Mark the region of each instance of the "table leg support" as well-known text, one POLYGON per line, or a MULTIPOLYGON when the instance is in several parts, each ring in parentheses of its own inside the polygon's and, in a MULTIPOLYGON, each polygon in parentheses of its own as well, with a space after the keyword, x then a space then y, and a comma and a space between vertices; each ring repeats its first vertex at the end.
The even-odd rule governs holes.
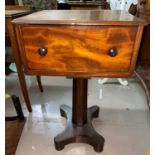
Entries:
POLYGON ((27 87, 24 74, 22 68, 21 68, 16 64, 18 72, 16 73, 18 73, 18 77, 19 79, 20 85, 23 95, 27 108, 29 112, 32 112, 32 109, 29 97, 27 89, 27 87))
POLYGON ((69 106, 65 105, 60 106, 60 110, 61 116, 66 118, 67 120, 67 125, 66 129, 62 133, 58 135, 54 138, 55 146, 57 150, 61 150, 65 147, 64 146, 70 143, 76 142, 80 142, 87 143, 93 146, 95 151, 97 152, 101 152, 103 149, 104 142, 104 138, 95 131, 92 125, 92 120, 93 118, 97 118, 99 113, 99 108, 98 106, 94 106, 87 109, 87 79, 73 79, 73 106, 72 110, 69 106))
POLYGON ((18 77, 20 84, 20 85, 23 95, 27 108, 29 112, 32 112, 32 109, 28 93, 26 83, 25 77, 23 69, 23 65, 22 64, 19 50, 17 42, 17 39, 15 34, 15 30, 13 24, 11 22, 12 18, 10 17, 8 20, 8 29, 11 42, 11 46, 12 48, 13 54, 15 61, 17 69, 18 77))
POLYGON ((42 82, 41 81, 41 77, 40 76, 36 76, 37 82, 38 82, 38 86, 40 90, 40 92, 43 92, 42 82))

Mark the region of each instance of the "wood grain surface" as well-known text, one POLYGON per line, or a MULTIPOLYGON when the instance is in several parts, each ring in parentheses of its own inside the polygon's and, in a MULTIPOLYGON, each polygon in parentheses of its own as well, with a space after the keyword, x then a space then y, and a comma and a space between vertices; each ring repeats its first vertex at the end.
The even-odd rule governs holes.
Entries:
POLYGON ((143 20, 132 15, 127 12, 119 10, 75 10, 43 10, 45 11, 41 11, 25 16, 14 20, 13 23, 18 24, 58 24, 63 25, 61 24, 68 25, 137 25, 141 24, 142 25, 145 23, 144 20, 143 20))
POLYGON ((102 76, 106 73, 111 72, 128 72, 130 68, 131 61, 133 50, 135 40, 137 32, 137 27, 133 27, 103 26, 93 26, 89 27, 83 26, 37 26, 22 26, 21 31, 23 50, 21 54, 25 63, 25 68, 29 70, 42 70, 42 72, 46 72, 51 71, 59 73, 60 72, 66 72, 66 76, 69 72, 73 72, 76 74, 87 72, 100 72, 102 76), (41 47, 45 47, 48 51, 45 56, 40 56, 37 50, 41 47), (117 55, 114 57, 109 56, 108 51, 112 48, 117 49, 117 55))
POLYGON ((31 10, 6 10, 5 13, 5 24, 7 33, 9 38, 11 42, 11 46, 12 52, 14 59, 14 60, 16 64, 18 76, 21 88, 25 102, 30 113, 32 110, 32 106, 31 108, 30 100, 28 94, 25 78, 24 72, 23 71, 23 67, 19 53, 19 50, 17 41, 15 32, 13 24, 10 22, 15 18, 23 16, 21 15, 26 15, 31 12, 29 11, 31 10))
POLYGON ((51 75, 72 77, 74 79, 73 86, 73 120, 70 117, 72 113, 70 108, 64 105, 61 109, 61 115, 67 117, 67 128, 63 134, 54 137, 55 146, 57 150, 62 150, 66 144, 73 142, 84 142, 92 145, 97 152, 101 152, 103 149, 104 140, 93 128, 91 124, 91 119, 98 116, 99 108, 96 106, 88 110, 88 115, 86 115, 87 110, 87 78, 94 77, 127 77, 131 76, 134 70, 143 31, 144 21, 140 19, 130 15, 127 13, 119 11, 84 11, 67 10, 63 11, 43 11, 32 14, 32 15, 23 17, 13 21, 15 27, 20 53, 26 74, 33 75, 51 75), (76 117, 80 114, 80 117, 76 117))
POLYGON ((143 31, 144 25, 146 24, 144 20, 135 17, 124 11, 98 10, 46 10, 38 12, 14 20, 17 38, 21 56, 24 64, 26 74, 33 75, 44 75, 78 77, 128 77, 132 75, 135 67, 143 31), (47 52, 44 57, 38 54, 39 49, 47 52), (109 56, 109 50, 114 51, 117 53, 114 57, 109 56))

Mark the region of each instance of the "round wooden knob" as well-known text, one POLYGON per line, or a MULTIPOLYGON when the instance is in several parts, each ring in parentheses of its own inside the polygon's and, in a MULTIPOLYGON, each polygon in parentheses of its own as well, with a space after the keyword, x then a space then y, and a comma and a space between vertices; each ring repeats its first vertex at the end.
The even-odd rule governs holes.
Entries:
POLYGON ((108 53, 110 55, 108 56, 115 57, 117 54, 117 50, 115 48, 111 48, 108 53))
POLYGON ((45 47, 40 47, 38 50, 39 55, 44 56, 47 54, 47 48, 45 47))

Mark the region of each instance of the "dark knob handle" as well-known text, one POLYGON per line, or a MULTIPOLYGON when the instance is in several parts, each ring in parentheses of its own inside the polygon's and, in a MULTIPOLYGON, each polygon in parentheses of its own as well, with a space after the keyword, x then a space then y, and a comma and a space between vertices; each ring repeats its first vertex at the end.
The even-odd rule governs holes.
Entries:
POLYGON ((47 54, 47 48, 45 47, 40 47, 38 50, 39 55, 44 56, 47 54))
POLYGON ((115 48, 111 48, 108 53, 110 55, 108 56, 115 57, 117 54, 117 50, 115 48))

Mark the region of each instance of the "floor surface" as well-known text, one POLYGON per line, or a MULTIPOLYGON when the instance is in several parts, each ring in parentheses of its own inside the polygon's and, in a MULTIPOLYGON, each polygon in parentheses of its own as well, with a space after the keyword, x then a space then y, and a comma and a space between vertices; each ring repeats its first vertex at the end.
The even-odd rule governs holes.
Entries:
MULTIPOLYGON (((100 87, 97 81, 97 78, 93 78, 89 80, 88 97, 88 106, 97 105, 100 107, 100 113, 99 118, 93 120, 93 124, 94 128, 105 138, 105 142, 104 151, 100 153, 96 153, 90 145, 81 143, 75 143, 67 145, 62 151, 57 151, 55 150, 53 138, 59 133, 65 129, 66 122, 65 119, 60 116, 59 109, 60 105, 63 104, 72 105, 72 80, 64 77, 42 77, 44 91, 43 93, 39 92, 39 89, 36 82, 35 77, 27 77, 28 86, 30 99, 33 109, 33 113, 28 113, 21 94, 19 85, 16 74, 6 77, 6 92, 14 93, 19 96, 22 103, 22 106, 25 116, 27 116, 27 120, 15 155, 99 155, 97 154, 106 155, 145 155, 149 149, 149 125, 149 111, 148 107, 146 103, 146 97, 143 89, 139 83, 133 78, 129 80, 129 86, 124 86, 120 85, 117 81, 112 80, 112 83, 106 84, 103 85, 103 98, 99 100, 99 89, 100 87)), ((15 111, 10 103, 6 103, 6 115, 14 115, 15 111)))

